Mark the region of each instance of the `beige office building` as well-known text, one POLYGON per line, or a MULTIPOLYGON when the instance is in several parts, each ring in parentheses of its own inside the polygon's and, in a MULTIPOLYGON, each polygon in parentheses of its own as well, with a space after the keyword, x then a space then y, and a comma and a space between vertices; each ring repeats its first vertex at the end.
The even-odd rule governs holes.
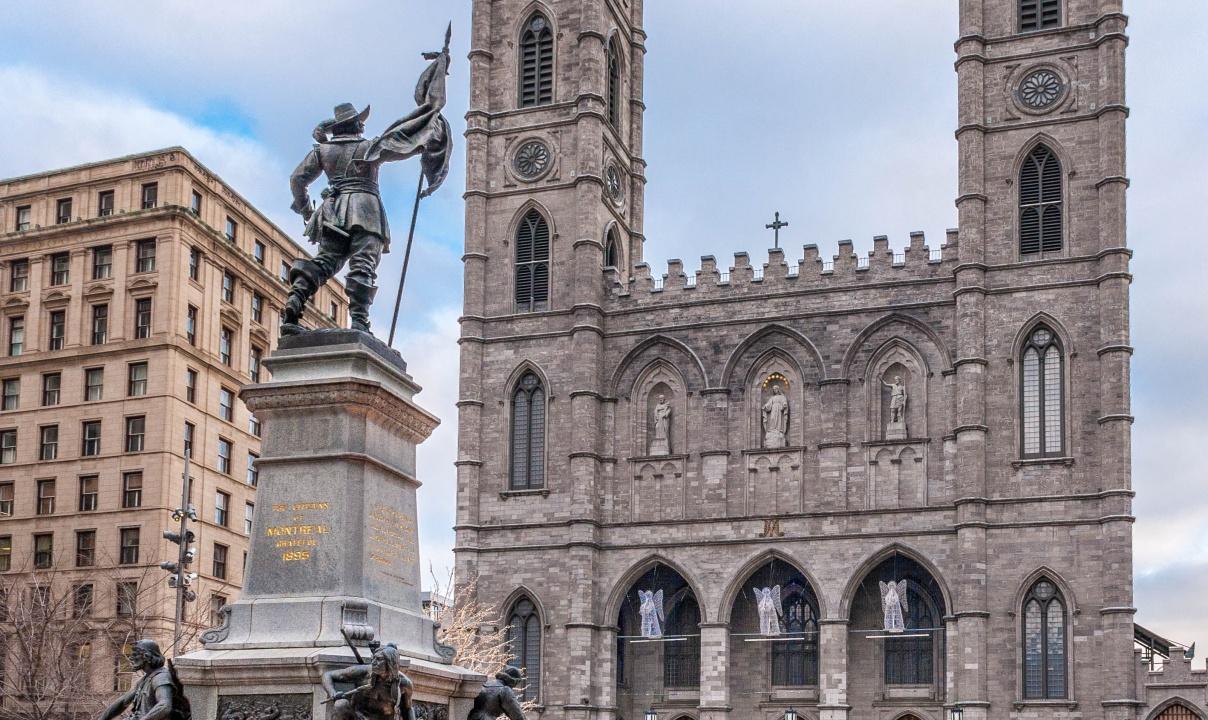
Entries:
MULTIPOLYGON (((161 537, 181 499, 186 447, 191 445, 192 501, 200 515, 196 531, 197 600, 188 611, 195 628, 207 624, 216 609, 239 594, 255 496, 258 426, 237 395, 242 385, 266 379, 262 361, 276 345, 279 312, 286 297, 289 263, 305 250, 185 150, 179 147, 0 181, 0 585, 6 591, 10 630, 31 595, 27 587, 52 579, 57 617, 83 615, 97 636, 88 638, 90 685, 101 695, 124 684, 114 628, 133 627, 166 643, 170 638, 175 597, 158 562, 176 558, 177 547, 161 537)), ((304 322, 310 327, 344 325, 348 301, 334 281, 317 294, 304 322)), ((20 658, 11 646, 6 651, 9 679, 20 658)), ((19 702, 9 681, 4 703, 19 702)))

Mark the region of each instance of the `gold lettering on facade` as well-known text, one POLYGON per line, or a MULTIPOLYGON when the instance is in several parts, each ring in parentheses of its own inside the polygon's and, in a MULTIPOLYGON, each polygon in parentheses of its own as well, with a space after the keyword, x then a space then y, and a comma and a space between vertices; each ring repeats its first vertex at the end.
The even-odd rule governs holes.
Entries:
POLYGON ((266 537, 275 538, 274 547, 281 551, 280 559, 284 562, 293 562, 310 560, 313 556, 312 550, 319 547, 319 536, 330 534, 330 525, 307 517, 307 512, 325 512, 330 510, 330 504, 326 502, 298 502, 294 503, 275 503, 270 507, 274 513, 290 513, 288 520, 267 526, 264 531, 266 537))
POLYGON ((385 568, 404 567, 416 559, 414 538, 415 532, 414 522, 409 515, 381 503, 372 505, 368 513, 366 526, 367 534, 366 543, 370 561, 382 567, 383 573, 409 583, 406 577, 387 572, 385 568))

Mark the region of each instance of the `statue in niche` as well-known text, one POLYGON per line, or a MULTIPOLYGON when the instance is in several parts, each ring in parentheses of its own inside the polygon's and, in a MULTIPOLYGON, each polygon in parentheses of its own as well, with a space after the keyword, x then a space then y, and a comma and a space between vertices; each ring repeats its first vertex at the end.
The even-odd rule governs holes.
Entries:
POLYGON ((789 418, 789 405, 780 385, 776 384, 771 387, 772 394, 762 407, 763 447, 770 449, 785 448, 789 418))
POLYGON ((882 599, 885 632, 897 633, 902 632, 906 629, 904 619, 905 613, 908 609, 907 600, 907 583, 904 579, 895 583, 883 581, 879 582, 882 599))
POLYGON ((649 450, 649 455, 668 455, 671 451, 670 445, 671 421, 673 411, 664 394, 658 394, 658 401, 653 411, 653 430, 649 450))
POLYGON ((886 382, 882 377, 881 384, 889 390, 889 415, 885 427, 885 435, 884 439, 889 440, 905 439, 909 436, 906 421, 906 414, 909 397, 906 386, 900 374, 894 374, 892 382, 886 382))
POLYGON ((780 619, 783 615, 783 611, 781 599, 781 589, 778 584, 770 588, 753 588, 757 604, 758 615, 761 635, 771 637, 780 635, 782 631, 780 619))
POLYGON ((657 639, 663 637, 662 625, 665 620, 663 604, 663 590, 652 591, 638 591, 640 601, 639 612, 641 619, 641 634, 642 638, 657 639))

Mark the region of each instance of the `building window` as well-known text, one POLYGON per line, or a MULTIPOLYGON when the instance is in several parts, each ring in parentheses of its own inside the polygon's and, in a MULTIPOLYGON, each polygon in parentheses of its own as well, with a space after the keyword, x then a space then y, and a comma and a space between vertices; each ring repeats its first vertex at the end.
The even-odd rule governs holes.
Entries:
POLYGON ((253 346, 250 351, 249 358, 249 374, 253 382, 259 383, 261 380, 261 364, 263 352, 261 348, 253 346))
POLYGON ((17 410, 19 408, 20 382, 20 378, 3 379, 3 397, 0 403, 0 408, 5 411, 17 410))
POLYGON ((522 701, 536 701, 539 696, 541 671, 541 653, 542 633, 541 622, 533 602, 527 598, 521 598, 514 604, 510 614, 506 634, 506 639, 511 657, 508 664, 521 670, 526 683, 518 693, 522 701))
POLYGON ((330 320, 336 321, 338 317, 338 304, 334 300, 329 302, 329 310, 328 315, 330 320))
POLYGON ((784 631, 795 636, 795 640, 784 642, 772 643, 772 685, 790 687, 818 685, 818 638, 817 611, 806 594, 804 587, 794 581, 787 584, 784 589, 782 622, 784 631))
POLYGON ((25 333, 25 320, 24 316, 16 316, 9 319, 9 331, 8 354, 13 357, 20 356, 23 352, 25 333))
POLYGON ((112 246, 107 245, 92 248, 92 280, 98 280, 107 279, 112 277, 112 261, 113 259, 112 246))
POLYGON ((11 260, 10 267, 10 292, 24 292, 28 290, 29 284, 29 263, 28 259, 11 260))
POLYGON ((39 459, 43 461, 51 461, 57 459, 58 451, 58 425, 49 425, 40 427, 40 432, 39 459))
POLYGON ((67 285, 70 281, 70 253, 57 253, 50 256, 51 273, 50 286, 56 286, 67 285))
POLYGON ((191 193, 190 210, 196 215, 200 214, 202 207, 202 196, 200 192, 196 190, 192 190, 191 193))
POLYGON ((256 437, 260 437, 261 433, 261 426, 260 421, 256 418, 254 414, 249 413, 249 420, 248 433, 256 437))
POLYGON ((1064 390, 1063 353, 1055 333, 1043 325, 1032 330, 1024 347, 1021 362, 1021 377, 1022 455, 1031 458, 1059 456, 1063 453, 1063 424, 1064 390))
POLYGON ((56 493, 55 480, 51 479, 37 481, 36 486, 37 497, 36 510, 36 514, 41 515, 50 515, 55 513, 55 497, 56 493))
MULTIPOLYGON (((16 462, 17 440, 17 431, 14 429, 0 431, 0 464, 12 464, 16 462)), ((11 514, 11 503, 9 513, 11 514)))
POLYGON ((139 240, 136 245, 136 273, 145 273, 154 272, 156 265, 156 241, 153 239, 139 240))
POLYGON ((229 520, 230 494, 222 491, 217 491, 215 499, 215 509, 214 522, 219 525, 224 527, 228 526, 229 520))
POLYGON ((158 202, 158 183, 147 183, 142 185, 141 192, 141 209, 151 209, 156 207, 158 202))
POLYGON ((620 243, 615 228, 609 230, 607 237, 604 259, 604 265, 607 267, 620 267, 622 260, 621 261, 620 243))
POLYGON ((57 311, 52 311, 49 315, 49 341, 48 350, 54 351, 63 349, 65 341, 66 315, 66 311, 61 310, 57 311))
POLYGON ((253 528, 254 504, 250 502, 246 502, 245 505, 244 530, 245 534, 250 536, 253 528))
POLYGON ((190 345, 196 345, 196 340, 198 317, 199 312, 197 306, 189 305, 187 309, 186 320, 186 337, 190 345))
POLYGON ((195 427, 193 423, 186 421, 184 425, 184 455, 191 460, 194 456, 194 449, 195 427))
POLYGON ((217 470, 224 474, 229 475, 231 471, 231 461, 233 446, 230 440, 223 438, 218 438, 217 463, 217 470))
POLYGON ((35 569, 47 569, 53 566, 54 553, 53 540, 53 534, 49 533, 34 535, 34 565, 35 569))
POLYGON ((12 540, 11 536, 0 536, 0 572, 7 572, 11 570, 12 540))
POLYGON ((82 512, 95 511, 98 507, 98 493, 99 479, 97 475, 88 475, 79 477, 79 510, 82 512))
POLYGON ((226 579, 228 548, 227 546, 219 543, 214 543, 213 550, 213 574, 215 578, 222 579, 226 579))
POLYGON ((222 300, 227 303, 233 304, 235 291, 236 278, 230 271, 224 270, 222 278, 222 288, 221 292, 222 300))
POLYGON ((246 484, 252 487, 257 487, 259 474, 257 463, 259 456, 255 453, 249 451, 247 459, 247 471, 246 484))
POLYGON ((546 17, 540 13, 534 13, 526 24, 521 36, 519 50, 520 68, 519 107, 529 107, 547 104, 553 102, 554 46, 554 39, 551 26, 546 17))
POLYGON ((140 362, 128 364, 128 396, 134 397, 146 395, 148 390, 148 362, 140 362))
POLYGON ((1023 612, 1024 655, 1023 680, 1025 699, 1063 699, 1067 697, 1066 682, 1066 614, 1062 597, 1055 584, 1043 577, 1033 585, 1024 601, 1023 612))
POLYGON ((254 261, 263 266, 265 264, 266 252, 266 247, 264 243, 258 239, 254 241, 253 248, 253 257, 254 261))
POLYGON ((283 260, 280 264, 279 269, 279 280, 283 283, 289 284, 290 266, 288 262, 283 260))
POLYGON ((221 595, 215 594, 210 596, 210 627, 217 627, 223 624, 222 611, 227 603, 227 599, 221 595))
POLYGON ((114 211, 114 205, 115 193, 111 190, 106 191, 102 191, 98 193, 98 217, 104 217, 112 215, 114 211))
MULTIPOLYGON (((670 688, 695 688, 699 686, 700 678, 700 645, 699 638, 687 637, 686 641, 668 643, 664 652, 664 686, 670 688)), ((690 594, 686 594, 676 602, 667 614, 666 634, 672 637, 698 636, 701 619, 699 605, 690 594)))
POLYGON ((185 397, 186 401, 192 404, 196 404, 196 399, 198 376, 197 370, 186 368, 186 390, 185 397))
POLYGON ((222 327, 220 331, 220 336, 219 359, 224 365, 231 366, 233 338, 233 332, 230 328, 222 327))
MULTIPOLYGON (((886 685, 918 685, 931 684, 934 679, 934 636, 929 633, 916 633, 922 636, 885 639, 884 674, 886 685)), ((906 629, 942 627, 939 613, 933 612, 932 605, 913 580, 907 580, 907 593, 903 604, 906 609, 904 620, 906 629)))
POLYGON ((92 567, 95 563, 96 541, 96 534, 95 530, 76 531, 76 554, 75 565, 78 567, 92 567))
POLYGON ((135 471, 123 473, 122 507, 127 509, 141 507, 143 484, 143 476, 141 471, 135 471))
POLYGON ((1026 32, 1052 28, 1061 27, 1061 0, 1019 0, 1019 32, 1026 32))
POLYGON ((144 339, 149 337, 151 333, 152 317, 152 298, 138 298, 135 304, 135 339, 144 339))
POLYGON ((139 550, 140 532, 139 528, 122 528, 120 531, 120 548, 119 563, 125 565, 130 565, 137 564, 139 560, 139 550))
POLYGON ((200 271, 202 255, 198 248, 192 247, 189 252, 188 274, 190 279, 196 282, 200 281, 200 271))
POLYGON ((528 312, 548 309, 549 291, 549 252, 550 232, 548 224, 539 211, 532 209, 524 216, 516 233, 515 278, 515 303, 517 312, 528 312))
POLYGON ((98 420, 96 421, 87 421, 82 423, 82 435, 81 452, 82 456, 95 456, 100 455, 102 422, 98 420))
POLYGON ((237 239, 238 224, 232 217, 226 216, 224 234, 228 241, 234 243, 237 239))
MULTIPOLYGON (((117 583, 115 595, 116 601, 116 615, 123 617, 133 617, 137 612, 137 605, 138 585, 136 581, 122 581, 117 583)), ((129 653, 122 653, 122 657, 126 657, 129 653)))
POLYGON ((90 583, 83 584, 75 585, 72 590, 72 609, 74 617, 80 618, 90 616, 94 602, 94 586, 90 583))
POLYGON ((254 322, 259 323, 263 323, 263 311, 264 297, 258 293, 253 293, 251 300, 251 317, 254 322))
POLYGON ((103 397, 103 380, 104 368, 89 368, 85 370, 85 390, 84 401, 100 401, 103 397))
POLYGON ((56 201, 56 224, 65 224, 71 222, 72 212, 72 207, 73 203, 71 198, 63 198, 56 201))
POLYGON ((533 372, 527 372, 518 383, 512 395, 510 488, 514 490, 536 489, 544 487, 545 394, 541 382, 533 372))
POLYGON ((108 320, 108 304, 98 304, 92 306, 91 341, 91 345, 100 345, 107 342, 108 320))
POLYGON ((125 452, 130 453, 143 452, 145 445, 145 416, 126 417, 125 452))
POLYGON ((220 417, 228 422, 233 422, 234 392, 224 386, 220 390, 220 417))
POLYGON ((59 404, 61 395, 61 373, 49 373, 42 376, 42 406, 54 406, 59 404))
POLYGON ((31 228, 32 220, 32 210, 31 206, 22 206, 16 208, 16 231, 26 231, 31 228))
POLYGON ((1034 256, 1061 251, 1063 244, 1063 204, 1062 171, 1059 159, 1047 146, 1039 144, 1029 153, 1020 172, 1019 189, 1020 213, 1019 217, 1020 253, 1025 256, 1034 256))
POLYGON ((621 98, 621 61, 617 42, 614 38, 609 41, 607 48, 607 59, 608 81, 607 89, 608 97, 608 114, 609 122, 616 128, 620 128, 621 98))

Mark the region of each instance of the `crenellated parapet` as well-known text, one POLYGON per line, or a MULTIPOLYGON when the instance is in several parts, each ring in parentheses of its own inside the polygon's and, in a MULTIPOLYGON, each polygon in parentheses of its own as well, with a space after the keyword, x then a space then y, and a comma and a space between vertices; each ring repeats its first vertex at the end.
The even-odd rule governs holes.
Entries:
POLYGON ((746 251, 735 252, 729 268, 721 267, 714 255, 702 255, 698 269, 686 272, 682 259, 668 259, 665 272, 657 273, 645 262, 636 264, 628 280, 613 268, 605 269, 610 298, 619 303, 639 303, 682 302, 689 297, 706 296, 713 298, 735 294, 743 296, 866 286, 872 284, 944 279, 950 277, 957 263, 957 230, 948 230, 943 244, 933 250, 927 243, 923 232, 911 232, 907 246, 897 250, 891 248, 888 236, 875 236, 872 250, 865 255, 856 254, 852 240, 840 240, 837 253, 826 260, 814 243, 803 246, 801 256, 794 261, 787 259, 783 248, 768 248, 765 262, 755 264, 746 251))

